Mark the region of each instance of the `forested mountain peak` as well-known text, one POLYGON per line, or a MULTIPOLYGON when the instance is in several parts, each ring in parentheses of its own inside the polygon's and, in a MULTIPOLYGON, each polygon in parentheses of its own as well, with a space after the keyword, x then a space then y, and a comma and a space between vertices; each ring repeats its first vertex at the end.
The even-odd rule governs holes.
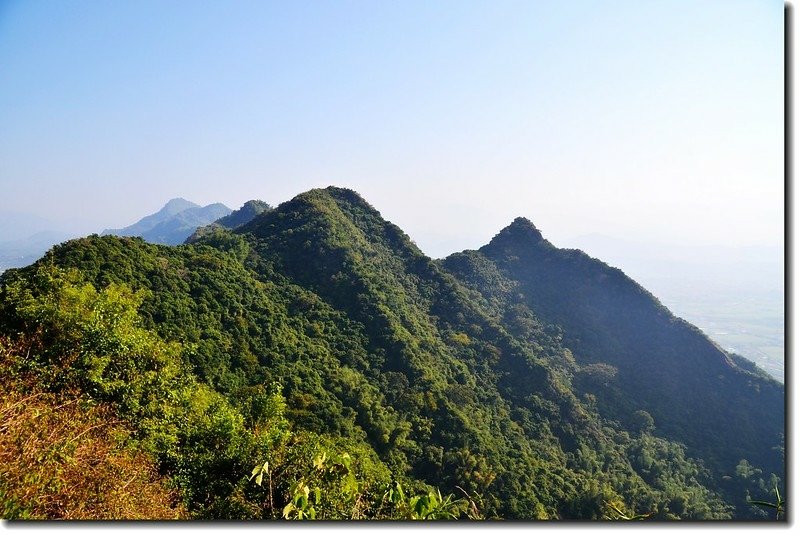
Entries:
POLYGON ((259 215, 273 209, 270 205, 263 201, 259 200, 249 200, 243 204, 241 208, 237 209, 207 225, 198 227, 186 240, 185 243, 193 243, 205 237, 213 235, 221 229, 236 229, 250 222, 259 215))
POLYGON ((357 192, 351 189, 334 186, 329 186, 325 188, 317 188, 297 195, 291 202, 305 203, 309 206, 313 206, 327 215, 332 215, 328 210, 335 208, 343 214, 355 224, 364 223, 371 219, 376 223, 385 223, 380 212, 367 201, 357 192))
MULTIPOLYGON (((402 256, 422 256, 422 252, 399 227, 383 219, 379 211, 351 189, 330 186, 304 192, 281 204, 274 209, 258 215, 249 223, 237 229, 237 233, 245 234, 251 233, 261 238, 274 240, 280 235, 302 249, 314 249, 317 255, 324 250, 337 255, 345 250, 354 251, 361 250, 370 243, 381 243, 402 256)), ((288 244, 283 238, 280 243, 288 244)))
MULTIPOLYGON (((462 280, 471 284, 488 299, 497 299, 502 288, 513 288, 507 307, 516 299, 521 299, 540 320, 563 328, 563 341, 584 369, 609 366, 615 377, 588 390, 596 401, 600 414, 625 421, 638 411, 648 412, 665 435, 687 445, 690 453, 706 459, 707 465, 726 478, 741 459, 755 462, 767 471, 779 472, 783 461, 777 453, 781 449, 784 410, 782 386, 774 380, 760 376, 755 387, 754 375, 688 322, 676 317, 649 292, 623 272, 578 250, 557 248, 542 238, 533 226, 517 220, 477 252, 498 269, 498 273, 487 278, 487 270, 476 258, 455 257, 444 264, 462 280), (757 416, 741 408, 755 405, 772 407, 757 416)), ((592 384, 588 375, 580 374, 578 385, 592 384)))
POLYGON ((227 228, 236 228, 249 222, 258 215, 273 208, 267 203, 260 200, 249 200, 242 205, 239 209, 235 210, 226 216, 219 219, 214 223, 216 223, 227 228))
POLYGON ((513 222, 503 229, 484 247, 493 248, 512 248, 543 244, 548 245, 552 245, 543 236, 539 229, 528 219, 524 217, 516 217, 513 222))
POLYGON ((300 194, 299 193, 298 197, 328 196, 340 203, 347 203, 369 211, 378 216, 380 215, 378 211, 357 192, 353 189, 335 186, 332 185, 325 188, 316 188, 300 194))

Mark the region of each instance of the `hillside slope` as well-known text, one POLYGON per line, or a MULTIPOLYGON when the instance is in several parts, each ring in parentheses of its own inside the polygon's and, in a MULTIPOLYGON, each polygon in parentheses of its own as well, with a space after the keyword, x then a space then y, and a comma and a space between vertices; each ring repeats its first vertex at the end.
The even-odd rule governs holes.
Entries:
POLYGON ((478 251, 458 254, 442 262, 472 287, 507 308, 520 301, 544 321, 562 328, 564 345, 570 349, 581 367, 595 372, 578 374, 577 390, 595 396, 601 415, 624 423, 628 429, 636 425, 636 412, 643 410, 651 415, 660 434, 688 445, 690 454, 704 459, 719 478, 736 475, 736 466, 744 459, 771 473, 783 473, 784 389, 780 383, 719 348, 697 328, 674 316, 652 296, 618 269, 612 268, 580 251, 558 249, 547 241, 530 221, 519 218, 478 251), (480 279, 487 260, 496 271, 494 276, 502 281, 480 279), (513 290, 499 291, 503 284, 513 290))

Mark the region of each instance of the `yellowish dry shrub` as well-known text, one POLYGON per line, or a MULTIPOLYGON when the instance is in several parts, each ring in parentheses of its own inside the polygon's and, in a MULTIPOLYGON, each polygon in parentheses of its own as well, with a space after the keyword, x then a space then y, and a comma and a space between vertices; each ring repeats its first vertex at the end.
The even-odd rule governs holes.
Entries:
POLYGON ((0 517, 7 519, 20 518, 43 519, 178 519, 186 517, 186 512, 156 470, 152 459, 125 446, 128 433, 109 411, 75 396, 52 394, 30 387, 30 382, 19 376, 14 377, 8 365, 11 354, 7 347, 0 347, 0 420, 0 517))

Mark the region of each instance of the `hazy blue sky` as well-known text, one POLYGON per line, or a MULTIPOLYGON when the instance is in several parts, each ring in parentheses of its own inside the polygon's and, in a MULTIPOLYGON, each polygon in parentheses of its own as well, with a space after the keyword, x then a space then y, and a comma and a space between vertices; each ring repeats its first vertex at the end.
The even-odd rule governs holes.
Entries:
POLYGON ((766 0, 428 1, 149 2, 0 0, 0 211, 22 211, 63 220, 77 215, 100 229, 127 225, 178 195, 202 204, 219 201, 233 208, 253 197, 277 204, 308 188, 332 184, 353 187, 433 256, 483 244, 517 215, 527 216, 555 243, 595 232, 625 239, 739 245, 783 243, 783 2, 766 0))

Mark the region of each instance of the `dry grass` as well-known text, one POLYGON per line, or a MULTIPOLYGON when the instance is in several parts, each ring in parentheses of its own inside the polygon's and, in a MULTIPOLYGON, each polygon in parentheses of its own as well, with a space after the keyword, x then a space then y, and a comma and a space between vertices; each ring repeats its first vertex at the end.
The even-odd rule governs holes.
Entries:
POLYGON ((0 438, 0 516, 7 519, 20 518, 43 519, 177 519, 187 517, 184 509, 176 503, 176 494, 168 489, 149 457, 132 451, 124 446, 127 433, 108 411, 89 404, 74 396, 59 396, 30 388, 30 382, 21 377, 12 377, 8 363, 13 354, 0 342, 0 438))

